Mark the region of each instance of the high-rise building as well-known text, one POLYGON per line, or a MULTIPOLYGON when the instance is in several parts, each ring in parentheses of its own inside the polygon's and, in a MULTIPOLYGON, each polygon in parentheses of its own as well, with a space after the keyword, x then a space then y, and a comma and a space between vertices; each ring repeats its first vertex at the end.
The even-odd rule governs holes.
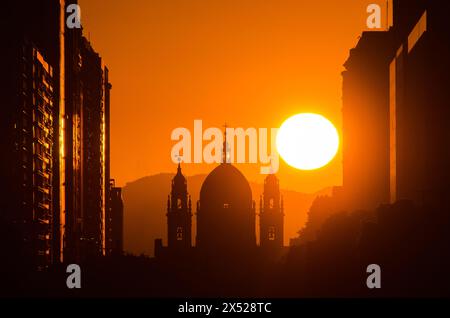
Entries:
POLYGON ((65 249, 64 254, 67 260, 79 261, 91 257, 104 255, 106 242, 105 223, 106 214, 110 209, 110 172, 110 91, 112 86, 109 81, 109 70, 103 66, 100 55, 94 50, 90 42, 82 35, 82 29, 66 29, 65 53, 66 65, 65 77, 66 81, 66 135, 72 137, 65 140, 66 156, 70 160, 66 160, 65 175, 66 184, 65 243, 65 249))
POLYGON ((29 262, 33 268, 44 269, 53 262, 68 261, 81 261, 91 256, 105 255, 105 215, 112 201, 109 180, 110 152, 110 88, 108 70, 102 63, 100 56, 83 36, 81 28, 67 28, 65 22, 67 17, 66 4, 77 4, 77 0, 37 0, 33 1, 5 1, 2 8, 8 13, 0 22, 0 33, 4 42, 9 44, 0 51, 1 82, 0 95, 3 104, 0 110, 0 145, 4 154, 0 169, 2 182, 6 185, 0 193, 0 225, 10 230, 9 234, 2 233, 1 242, 10 250, 16 250, 22 264, 29 262))
POLYGON ((65 36, 65 131, 66 137, 64 141, 65 154, 66 158, 64 170, 65 172, 65 213, 64 236, 64 257, 66 261, 74 262, 80 260, 81 256, 81 247, 83 211, 83 142, 82 138, 83 134, 83 107, 81 74, 82 62, 81 50, 82 34, 82 30, 77 28, 66 29, 65 36))
POLYGON ((15 61, 21 71, 14 80, 17 90, 13 93, 17 96, 14 110, 9 114, 12 118, 13 127, 12 134, 7 135, 13 145, 10 153, 11 159, 9 167, 11 175, 8 179, 10 189, 14 191, 13 195, 3 200, 13 201, 6 217, 10 220, 21 234, 25 249, 32 257, 33 261, 41 270, 51 264, 53 253, 58 253, 52 248, 53 224, 53 182, 54 167, 53 152, 55 139, 54 122, 57 118, 57 98, 55 94, 54 79, 55 74, 52 67, 37 48, 28 41, 24 41, 18 48, 15 61))
POLYGON ((350 51, 350 56, 344 65, 342 102, 343 126, 343 176, 344 196, 347 207, 351 209, 361 208, 374 209, 380 204, 389 202, 389 71, 386 66, 391 58, 392 36, 391 32, 364 32, 355 48, 350 51))
POLYGON ((406 199, 421 204, 450 208, 450 171, 447 167, 450 157, 450 136, 447 131, 450 124, 450 92, 447 87, 450 80, 450 62, 444 57, 450 55, 450 26, 447 17, 450 7, 449 2, 433 0, 394 0, 393 26, 387 32, 364 32, 357 46, 351 51, 343 77, 343 155, 344 193, 351 208, 374 208, 374 205, 406 199))
POLYGON ((61 33, 63 26, 60 19, 63 8, 63 2, 54 0, 47 1, 39 0, 34 2, 16 1, 6 1, 1 6, 8 14, 0 21, 0 34, 4 43, 8 43, 0 52, 0 68, 2 75, 0 93, 2 104, 0 112, 0 143, 2 150, 1 178, 3 185, 0 197, 0 221, 14 233, 14 238, 3 238, 4 242, 20 252, 21 262, 41 270, 45 269, 53 262, 60 260, 61 239, 60 234, 60 171, 59 167, 62 156, 60 152, 61 94, 63 83, 61 79, 61 57, 63 39, 61 33))
POLYGON ((74 29, 67 32, 66 49, 66 101, 67 135, 72 138, 66 138, 66 156, 71 159, 66 161, 66 219, 65 236, 66 246, 65 255, 68 260, 81 260, 91 257, 105 255, 105 216, 107 205, 109 201, 109 183, 105 181, 109 175, 109 150, 106 146, 106 140, 109 140, 109 121, 106 117, 107 111, 109 117, 109 92, 111 85, 108 80, 108 69, 103 67, 101 57, 92 47, 89 41, 83 36, 80 30, 74 29))
POLYGON ((450 29, 447 16, 450 6, 447 2, 439 1, 397 1, 397 21, 405 21, 403 25, 394 25, 393 31, 396 35, 396 54, 390 62, 389 68, 390 72, 391 153, 390 157, 391 169, 390 177, 391 185, 391 201, 410 199, 420 204, 450 207, 450 173, 448 167, 450 156, 450 137, 448 130, 450 123, 450 92, 447 87, 450 80, 450 63, 446 57, 450 52, 450 29))
MULTIPOLYGON (((123 222, 123 204, 121 194, 121 188, 115 187, 115 180, 111 179, 110 170, 110 135, 111 131, 110 126, 110 119, 111 115, 110 106, 111 93, 112 85, 109 81, 109 69, 105 66, 103 70, 104 119, 104 140, 103 142, 104 146, 103 150, 104 156, 104 193, 105 203, 104 207, 105 215, 105 222, 107 222, 108 218, 113 218, 114 225, 113 228, 115 229, 120 226, 120 229, 114 230, 114 237, 113 241, 116 242, 113 248, 115 254, 120 253, 121 255, 123 248, 123 236, 122 232, 123 222), (116 220, 116 215, 118 219, 116 220)), ((105 224, 105 254, 107 254, 108 248, 107 249, 108 240, 106 237, 108 226, 105 224)))
POLYGON ((105 169, 104 146, 104 136, 105 132, 104 125, 103 76, 103 70, 100 56, 93 49, 88 41, 83 36, 81 46, 81 61, 82 65, 80 74, 82 107, 82 115, 81 119, 82 131, 82 198, 83 203, 82 210, 82 242, 83 250, 90 256, 99 256, 104 254, 104 227, 105 205, 105 169))

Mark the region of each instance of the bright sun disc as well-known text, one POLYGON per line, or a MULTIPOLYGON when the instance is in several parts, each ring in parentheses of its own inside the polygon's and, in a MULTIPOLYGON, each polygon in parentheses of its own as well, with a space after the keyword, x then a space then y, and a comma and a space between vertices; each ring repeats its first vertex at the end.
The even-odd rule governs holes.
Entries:
POLYGON ((339 147, 339 136, 335 127, 330 121, 321 115, 309 113, 304 113, 293 116, 286 120, 279 129, 276 140, 277 151, 287 164, 301 170, 312 170, 321 168, 330 162, 335 156, 339 147))

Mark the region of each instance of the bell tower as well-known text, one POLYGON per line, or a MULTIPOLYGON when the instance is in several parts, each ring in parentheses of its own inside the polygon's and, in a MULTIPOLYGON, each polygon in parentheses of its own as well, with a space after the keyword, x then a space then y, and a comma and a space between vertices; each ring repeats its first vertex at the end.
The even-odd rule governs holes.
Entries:
POLYGON ((264 181, 264 192, 260 199, 260 246, 263 248, 283 248, 284 224, 284 206, 283 199, 280 194, 279 181, 277 177, 273 174, 269 174, 264 181))
POLYGON ((171 249, 177 249, 190 248, 191 246, 191 199, 187 191, 187 182, 181 171, 181 167, 179 163, 176 176, 172 179, 171 192, 168 197, 167 208, 168 234, 168 247, 171 249))

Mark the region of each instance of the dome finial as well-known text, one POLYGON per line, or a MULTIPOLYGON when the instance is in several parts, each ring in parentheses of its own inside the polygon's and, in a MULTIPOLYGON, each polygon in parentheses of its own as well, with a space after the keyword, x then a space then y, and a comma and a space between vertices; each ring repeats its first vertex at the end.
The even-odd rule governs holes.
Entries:
POLYGON ((222 159, 222 163, 230 163, 229 152, 228 152, 229 150, 227 140, 227 130, 228 126, 226 122, 225 123, 223 126, 224 128, 224 135, 223 148, 222 159))
POLYGON ((180 173, 181 173, 181 165, 182 157, 178 155, 177 154, 177 159, 178 163, 177 172, 180 173))

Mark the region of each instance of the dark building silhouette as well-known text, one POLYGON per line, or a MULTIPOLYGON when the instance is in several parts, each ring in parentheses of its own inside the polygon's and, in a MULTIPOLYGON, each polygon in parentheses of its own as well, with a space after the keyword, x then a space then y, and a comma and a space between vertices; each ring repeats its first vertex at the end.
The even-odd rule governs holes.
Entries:
POLYGON ((191 239, 191 222, 192 212, 191 199, 187 191, 187 182, 181 171, 180 163, 178 166, 177 173, 172 181, 171 192, 168 198, 167 207, 168 243, 168 247, 175 250, 180 249, 188 249, 192 246, 191 239))
MULTIPOLYGON (((0 96, 3 102, 0 111, 0 144, 4 153, 1 168, 1 180, 5 186, 0 194, 0 223, 10 230, 15 239, 10 241, 20 253, 21 262, 41 270, 61 261, 79 261, 91 256, 100 256, 105 254, 105 216, 111 201, 109 168, 110 164, 110 85, 108 77, 108 69, 102 65, 101 59, 82 34, 82 29, 70 29, 66 27, 66 5, 78 1, 38 0, 34 1, 5 1, 3 7, 8 14, 1 21, 0 30, 4 43, 8 43, 0 52, 0 63, 2 74, 0 96)), ((2 241, 8 242, 9 238, 5 236, 2 241)))
POLYGON ((100 55, 95 52, 89 42, 83 36, 81 44, 80 56, 82 65, 80 74, 82 107, 82 163, 83 161, 82 170, 83 177, 82 186, 82 233, 81 237, 82 243, 82 248, 86 254, 85 256, 98 256, 104 254, 104 228, 105 206, 105 177, 104 136, 105 132, 104 121, 104 99, 103 72, 100 55))
POLYGON ((391 36, 389 32, 364 32, 355 48, 350 51, 350 56, 344 65, 346 70, 342 73, 343 77, 343 179, 343 185, 346 191, 347 205, 351 208, 374 208, 380 204, 389 202, 389 71, 386 66, 391 57, 391 36))
POLYGON ((346 70, 343 74, 343 156, 344 190, 348 208, 374 208, 378 205, 408 198, 420 204, 435 204, 448 206, 448 192, 450 188, 450 173, 447 165, 450 159, 450 137, 447 131, 449 124, 449 107, 450 93, 447 86, 450 79, 450 64, 445 57, 450 53, 448 40, 450 32, 446 14, 450 7, 448 2, 415 0, 411 1, 398 0, 393 2, 394 14, 394 25, 386 32, 364 32, 357 46, 351 50, 349 58, 345 64, 346 70))
POLYGON ((244 262, 262 260, 269 250, 272 256, 284 250, 283 240, 284 228, 284 214, 283 201, 280 195, 279 182, 275 175, 270 175, 266 178, 260 216, 261 249, 257 249, 256 236, 256 218, 255 203, 252 199, 252 194, 250 186, 244 175, 228 161, 228 147, 224 141, 223 156, 223 162, 209 173, 203 182, 200 192, 200 197, 197 203, 196 219, 195 248, 191 242, 191 204, 187 189, 186 179, 182 174, 180 165, 178 165, 177 173, 172 181, 172 189, 168 199, 167 209, 168 231, 168 246, 164 247, 161 239, 155 240, 155 258, 170 259, 183 255, 187 259, 192 260, 205 257, 211 261, 230 260, 238 260, 244 262))
POLYGON ((270 249, 283 247, 284 229, 284 205, 282 196, 280 194, 279 179, 273 174, 269 174, 264 181, 264 192, 260 199, 260 247, 270 249))
POLYGON ((200 195, 200 199, 197 205, 197 226, 196 247, 207 253, 217 253, 224 254, 236 252, 240 252, 244 253, 256 248, 255 217, 255 204, 252 200, 252 195, 249 183, 241 172, 235 167, 228 163, 222 163, 211 172, 206 178, 201 188, 200 195))
MULTIPOLYGON (((72 160, 66 160, 65 165, 66 194, 65 199, 66 204, 65 245, 64 257, 68 260, 77 261, 105 254, 105 219, 111 208, 109 204, 111 200, 110 185, 110 94, 111 86, 109 79, 109 71, 102 63, 100 55, 93 49, 91 44, 83 35, 82 29, 66 29, 65 55, 66 63, 65 79, 66 83, 66 136, 72 136, 65 139, 66 156, 72 160)), ((76 0, 69 3, 77 3, 76 0)))
POLYGON ((390 80, 391 96, 390 104, 391 118, 391 201, 410 199, 420 204, 449 207, 450 175, 448 164, 450 157, 450 137, 448 130, 450 123, 450 93, 448 86, 450 79, 450 64, 447 57, 450 53, 450 28, 447 15, 450 9, 450 4, 442 1, 417 1, 413 3, 399 1, 397 5, 399 12, 396 19, 399 23, 392 28, 396 38, 396 53, 390 64, 390 80))
POLYGON ((59 165, 61 157, 59 151, 60 107, 61 85, 60 58, 63 40, 60 35, 61 25, 60 21, 61 7, 59 1, 5 1, 2 6, 6 13, 0 24, 0 32, 3 42, 7 44, 1 48, 0 68, 2 72, 0 94, 2 105, 0 112, 0 144, 2 149, 1 178, 3 186, 0 196, 0 222, 5 222, 9 228, 17 233, 18 241, 6 241, 18 250, 23 250, 24 262, 29 262, 34 267, 40 270, 47 268, 52 262, 60 260, 60 209, 59 200, 60 190, 59 165))
MULTIPOLYGON (((81 247, 83 211, 83 117, 81 72, 82 65, 81 55, 82 29, 75 28, 71 29, 65 29, 65 114, 66 118, 65 135, 72 138, 64 138, 64 143, 66 158, 71 158, 71 160, 66 160, 64 169, 65 173, 65 221, 63 239, 65 243, 64 254, 65 261, 78 261, 81 257, 81 247)), ((76 1, 72 1, 69 3, 76 3, 76 1)))
POLYGON ((24 41, 21 45, 16 47, 17 51, 14 59, 10 59, 8 63, 14 63, 17 68, 21 70, 15 77, 14 83, 17 89, 11 92, 16 96, 14 108, 10 109, 11 131, 5 137, 10 138, 8 148, 3 148, 5 157, 10 157, 1 165, 8 164, 3 168, 11 169, 7 180, 4 190, 8 192, 13 191, 12 195, 1 199, 9 202, 7 209, 1 211, 8 214, 3 216, 20 231, 26 249, 41 270, 51 264, 53 253, 58 253, 52 248, 53 224, 53 184, 54 165, 53 152, 55 140, 54 121, 57 121, 57 98, 55 91, 54 71, 38 49, 28 41, 24 41))
POLYGON ((122 188, 115 186, 115 180, 111 180, 109 188, 110 198, 108 205, 109 209, 105 210, 107 211, 105 221, 105 254, 109 256, 117 256, 122 255, 123 251, 123 232, 124 208, 122 196, 122 188))
POLYGON ((296 296, 344 297, 348 296, 381 297, 441 297, 449 294, 447 269, 450 263, 448 244, 450 171, 447 167, 449 160, 450 92, 447 87, 450 80, 450 64, 447 58, 450 52, 450 27, 447 17, 450 7, 447 1, 398 0, 393 2, 395 24, 386 32, 364 32, 345 65, 346 70, 343 74, 343 146, 344 184, 341 194, 316 199, 309 212, 307 224, 289 252, 284 270, 285 280, 282 290, 296 290, 296 296), (382 288, 376 291, 367 289, 362 283, 367 278, 361 270, 369 264, 378 264, 382 269, 382 288), (338 200, 343 196, 344 203, 341 207, 338 200))
MULTIPOLYGON (((110 106, 112 85, 109 80, 109 70, 105 65, 103 68, 103 84, 104 104, 103 108, 104 114, 104 132, 103 130, 104 138, 103 142, 104 148, 103 147, 104 163, 104 176, 103 181, 105 203, 104 207, 105 213, 105 224, 111 217, 114 225, 113 228, 115 228, 113 237, 116 244, 113 248, 114 254, 121 254, 123 250, 123 203, 121 195, 121 188, 115 186, 115 180, 111 179, 110 168, 110 150, 111 148, 110 143, 111 127, 110 129, 111 111, 110 106), (116 215, 118 219, 115 221, 116 215), (110 215, 108 218, 108 212, 110 215)), ((108 249, 106 245, 108 241, 106 237, 107 226, 105 225, 105 252, 106 254, 108 249)))

